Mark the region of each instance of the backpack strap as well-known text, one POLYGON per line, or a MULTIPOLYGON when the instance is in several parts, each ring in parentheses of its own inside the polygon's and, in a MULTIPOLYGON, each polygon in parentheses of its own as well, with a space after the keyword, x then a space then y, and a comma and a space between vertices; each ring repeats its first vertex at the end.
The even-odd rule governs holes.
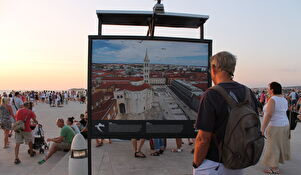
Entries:
POLYGON ((245 86, 245 102, 248 102, 250 105, 252 101, 251 96, 250 89, 249 88, 245 86))
POLYGON ((211 89, 212 89, 216 91, 221 95, 223 96, 227 103, 231 108, 234 108, 237 104, 237 102, 230 96, 229 95, 227 91, 222 87, 218 85, 216 85, 210 88, 211 89))
MULTIPOLYGON (((222 87, 218 85, 216 85, 210 88, 211 89, 216 91, 226 100, 227 104, 231 107, 229 108, 234 108, 237 104, 237 103, 233 98, 229 96, 228 92, 222 87)), ((215 143, 217 147, 219 156, 219 162, 223 161, 222 160, 223 148, 222 150, 223 145, 223 141, 220 143, 218 143, 218 140, 216 135, 214 134, 213 136, 213 140, 215 143)), ((219 164, 216 168, 216 172, 219 168, 219 164)))
MULTIPOLYGON (((224 99, 225 99, 227 103, 230 107, 230 108, 234 108, 235 106, 251 102, 251 97, 249 88, 245 87, 245 94, 246 94, 245 98, 245 102, 239 103, 236 102, 228 93, 224 88, 218 85, 216 85, 210 88, 211 89, 216 91, 221 95, 222 95, 224 99)), ((215 134, 213 137, 213 139, 218 149, 219 158, 219 162, 223 161, 222 160, 223 148, 222 150, 223 144, 223 140, 219 145, 217 138, 215 134)), ((218 170, 219 166, 217 166, 216 170, 218 170)))
POLYGON ((17 112, 18 110, 20 109, 16 106, 14 98, 14 96, 12 101, 17 112))

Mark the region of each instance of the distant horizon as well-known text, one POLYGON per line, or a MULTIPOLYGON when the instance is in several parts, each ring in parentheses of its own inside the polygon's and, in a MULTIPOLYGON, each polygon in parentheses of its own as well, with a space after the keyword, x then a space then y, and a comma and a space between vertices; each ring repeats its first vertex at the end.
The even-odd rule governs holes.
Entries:
MULTIPOLYGON (((29 91, 45 91, 43 90, 48 91, 67 91, 71 89, 83 89, 87 90, 87 88, 71 88, 63 90, 61 89, 33 89, 23 90, 25 89, 21 90, 20 89, 4 90, 0 90, 1 95, 3 92, 10 91, 8 92, 15 91, 22 91, 20 92, 29 91)), ((301 85, 294 85, 290 86, 283 86, 283 88, 296 88, 301 89, 301 85)), ((249 88, 254 89, 264 89, 268 87, 254 87, 248 86, 249 88)))
MULTIPOLYGON (((208 68, 208 66, 199 66, 189 65, 185 65, 171 64, 165 63, 167 64, 161 63, 154 63, 150 62, 149 65, 166 65, 181 66, 185 66, 200 67, 204 67, 208 68)), ((121 62, 119 63, 92 63, 92 65, 95 64, 121 64, 126 65, 139 64, 143 64, 141 65, 145 64, 143 62, 141 63, 125 63, 121 62)))
POLYGON ((21 92, 30 91, 67 91, 71 89, 83 89, 87 90, 87 88, 70 88, 68 89, 26 89, 28 90, 21 89, 23 90, 18 89, 6 90, 0 90, 1 93, 4 92, 10 91, 8 92, 17 91, 21 92))

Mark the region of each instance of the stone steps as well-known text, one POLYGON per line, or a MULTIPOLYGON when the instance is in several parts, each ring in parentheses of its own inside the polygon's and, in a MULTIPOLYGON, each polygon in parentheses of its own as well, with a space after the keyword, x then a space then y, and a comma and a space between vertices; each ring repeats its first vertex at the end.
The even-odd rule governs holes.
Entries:
POLYGON ((51 158, 47 160, 44 164, 40 165, 36 162, 35 161, 36 166, 34 168, 30 173, 30 175, 46 175, 50 172, 51 172, 53 168, 54 168, 61 162, 63 158, 69 155, 64 152, 58 151, 60 152, 56 152, 51 158))
POLYGON ((68 164, 70 153, 70 152, 66 154, 56 163, 56 165, 52 167, 52 169, 47 173, 49 174, 45 173, 45 175, 68 175, 68 164))

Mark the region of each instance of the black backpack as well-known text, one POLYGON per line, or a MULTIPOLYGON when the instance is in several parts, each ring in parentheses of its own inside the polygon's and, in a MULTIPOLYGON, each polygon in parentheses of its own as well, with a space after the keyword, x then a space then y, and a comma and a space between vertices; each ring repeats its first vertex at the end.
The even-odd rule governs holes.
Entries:
POLYGON ((244 102, 238 103, 229 95, 225 89, 218 85, 211 88, 216 91, 223 96, 230 108, 228 121, 226 127, 224 139, 219 145, 218 143, 220 160, 226 168, 233 169, 240 169, 248 167, 256 164, 259 160, 261 156, 263 150, 264 144, 264 137, 261 133, 261 126, 258 114, 254 110, 251 105, 252 100, 249 88, 245 87, 246 94, 244 102))

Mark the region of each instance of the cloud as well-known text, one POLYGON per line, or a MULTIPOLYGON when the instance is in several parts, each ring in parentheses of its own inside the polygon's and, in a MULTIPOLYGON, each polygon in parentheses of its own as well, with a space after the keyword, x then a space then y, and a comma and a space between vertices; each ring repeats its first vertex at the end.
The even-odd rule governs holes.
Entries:
POLYGON ((159 41, 132 40, 98 40, 93 44, 97 46, 93 50, 93 62, 105 62, 109 61, 116 62, 118 61, 132 63, 142 63, 145 56, 146 48, 147 50, 148 56, 151 61, 151 63, 176 64, 177 62, 182 64, 184 63, 192 65, 202 65, 207 66, 208 58, 208 48, 207 44, 187 42, 159 41))

